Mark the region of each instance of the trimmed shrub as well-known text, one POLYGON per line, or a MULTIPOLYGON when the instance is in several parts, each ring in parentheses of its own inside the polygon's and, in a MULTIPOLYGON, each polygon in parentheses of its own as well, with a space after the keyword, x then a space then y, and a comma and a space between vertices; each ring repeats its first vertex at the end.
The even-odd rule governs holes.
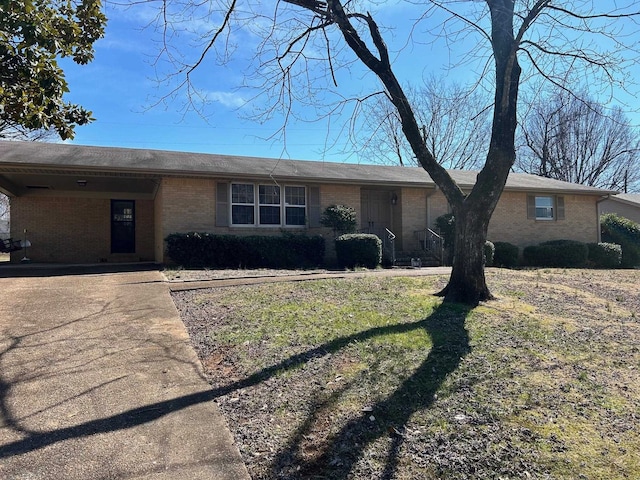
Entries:
POLYGON ((341 235, 355 232, 357 225, 356 212, 354 208, 342 205, 331 205, 324 210, 320 221, 321 225, 328 227, 333 229, 335 235, 341 235))
POLYGON ((640 225, 630 220, 615 214, 607 214, 601 216, 602 241, 604 242, 617 244, 621 246, 622 250, 622 255, 621 266, 624 268, 631 268, 640 266, 640 225))
POLYGON ((176 264, 192 268, 213 268, 217 269, 228 268, 309 268, 318 266, 323 263, 325 247, 324 238, 320 236, 311 237, 304 235, 284 234, 280 236, 250 236, 214 235, 206 233, 191 232, 184 234, 171 234, 166 238, 167 246, 167 254, 176 264))
POLYGON ((382 241, 378 236, 371 234, 345 234, 338 237, 335 242, 338 265, 343 268, 353 268, 357 266, 362 266, 368 268, 375 268, 382 263, 382 241))
POLYGON ((594 268, 617 268, 621 265, 622 255, 622 249, 620 245, 609 243, 588 243, 588 259, 594 268))
POLYGON ((495 248, 493 266, 512 268, 516 267, 518 263, 519 248, 515 245, 508 242, 495 242, 494 245, 495 248))
POLYGON ((523 256, 528 265, 535 266, 562 267, 580 267, 585 265, 588 257, 588 249, 587 245, 581 242, 570 240, 555 240, 542 243, 536 246, 528 246, 523 251, 523 256))
POLYGON ((495 246, 492 242, 488 241, 486 241, 484 247, 483 254, 484 262, 486 266, 492 266, 494 261, 495 251, 495 246))

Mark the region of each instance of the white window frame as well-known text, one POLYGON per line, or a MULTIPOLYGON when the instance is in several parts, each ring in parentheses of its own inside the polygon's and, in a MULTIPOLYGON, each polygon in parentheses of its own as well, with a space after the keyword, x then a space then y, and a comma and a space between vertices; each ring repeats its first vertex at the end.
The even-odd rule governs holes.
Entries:
POLYGON ((283 213, 282 224, 287 227, 298 228, 302 228, 306 226, 307 220, 308 190, 305 186, 301 185, 284 185, 284 194, 282 199, 284 208, 283 213), (287 197, 288 189, 292 189, 295 188, 302 188, 303 192, 302 199, 305 202, 302 204, 291 204, 287 202, 287 197), (294 209, 303 211, 303 224, 291 224, 287 223, 287 209, 294 209))
POLYGON ((309 190, 307 186, 296 184, 279 185, 241 181, 232 181, 229 190, 229 204, 230 220, 229 224, 231 227, 248 228, 276 228, 299 229, 306 228, 308 215, 308 198, 309 190), (235 185, 251 185, 253 189, 253 203, 234 202, 233 193, 235 185), (234 219, 233 210, 235 206, 253 206, 253 223, 234 223, 234 219), (261 212, 261 207, 273 207, 279 209, 279 223, 262 223, 261 212), (289 188, 302 188, 304 193, 304 205, 290 204, 286 201, 289 188), (304 224, 287 224, 287 208, 303 209, 304 213, 304 224), (260 192, 261 187, 278 188, 279 203, 268 203, 268 199, 263 197, 260 192), (260 201, 262 200, 267 201, 267 203, 260 201))
MULTIPOLYGON (((258 208, 256 222, 261 226, 271 227, 282 226, 282 206, 283 202, 282 195, 282 189, 279 185, 259 184, 257 185, 258 195, 258 208), (263 208, 270 209, 278 208, 278 223, 263 223, 263 208), (277 195, 277 203, 269 203, 269 197, 272 197, 277 195), (261 192, 264 188, 265 193, 261 192), (263 196, 266 197, 263 202, 263 196), (271 193, 272 192, 277 192, 277 194, 271 193)), ((265 222, 267 217, 265 210, 265 222)))
POLYGON ((232 182, 229 190, 230 200, 230 221, 231 225, 238 226, 251 226, 255 225, 256 217, 255 200, 256 192, 255 185, 251 183, 232 182), (253 211, 253 223, 234 223, 234 217, 233 210, 235 206, 244 207, 252 207, 253 211), (246 186, 248 185, 252 187, 253 198, 251 203, 245 202, 240 202, 234 201, 234 186, 246 186))
POLYGON ((534 200, 535 204, 535 219, 541 221, 552 221, 556 219, 556 201, 554 196, 550 195, 536 195, 534 200), (541 200, 549 200, 551 205, 539 205, 538 202, 539 198, 541 200), (538 212, 540 208, 540 210, 545 209, 550 215, 539 216, 538 212))

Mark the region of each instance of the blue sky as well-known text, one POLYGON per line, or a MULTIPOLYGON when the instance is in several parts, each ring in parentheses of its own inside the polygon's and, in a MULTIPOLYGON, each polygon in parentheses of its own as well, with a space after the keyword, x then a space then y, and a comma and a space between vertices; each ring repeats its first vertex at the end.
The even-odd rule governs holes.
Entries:
MULTIPOLYGON (((78 144, 187 151, 236 155, 335 161, 367 161, 359 156, 357 150, 344 143, 345 121, 350 115, 335 116, 329 121, 310 122, 293 119, 288 122, 285 136, 277 133, 284 122, 281 114, 264 123, 242 119, 262 106, 260 102, 248 102, 255 91, 236 90, 246 79, 247 66, 257 45, 256 27, 249 32, 242 28, 234 30, 232 40, 237 43, 234 60, 227 65, 219 66, 211 59, 199 68, 196 77, 210 102, 205 108, 207 119, 194 112, 182 112, 184 95, 181 91, 175 99, 157 102, 170 91, 166 86, 158 88, 155 73, 165 67, 153 64, 158 52, 157 35, 152 28, 141 28, 150 22, 153 11, 146 5, 125 9, 107 4, 106 11, 109 21, 105 37, 96 44, 95 60, 87 66, 77 66, 67 60, 62 63, 71 90, 66 99, 93 111, 96 121, 89 125, 76 128, 76 136, 73 142, 78 144)), ((450 49, 443 38, 433 43, 407 45, 406 36, 413 23, 409 19, 416 15, 403 7, 391 4, 380 7, 376 18, 381 25, 393 25, 396 29, 384 33, 391 51, 398 52, 394 67, 398 78, 418 83, 426 75, 447 75, 449 79, 464 82, 476 77, 481 64, 468 63, 456 68, 449 67, 470 51, 478 40, 477 36, 457 38, 455 51, 450 49)), ((375 80, 356 64, 338 74, 339 92, 345 95, 366 94, 379 88, 375 80)), ((307 107, 298 106, 295 112, 299 116, 312 120, 317 114, 307 107)), ((328 94, 322 90, 322 82, 315 82, 314 89, 301 94, 321 97, 328 94)), ((194 34, 183 33, 174 43, 183 47, 194 39, 194 34)), ((204 26, 191 22, 195 33, 201 33, 204 26)), ((185 53, 197 53, 197 49, 187 46, 185 53)))

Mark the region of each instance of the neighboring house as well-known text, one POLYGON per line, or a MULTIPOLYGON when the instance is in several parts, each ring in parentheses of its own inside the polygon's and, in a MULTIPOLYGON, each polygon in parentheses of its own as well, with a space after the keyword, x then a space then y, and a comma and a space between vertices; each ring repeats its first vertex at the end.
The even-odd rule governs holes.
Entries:
MULTIPOLYGON (((445 198, 424 170, 418 168, 254 158, 191 153, 22 142, 0 142, 0 190, 11 196, 11 234, 22 239, 25 228, 30 242, 29 257, 35 262, 85 262, 166 261, 164 240, 170 233, 196 231, 223 234, 279 234, 283 231, 325 235, 331 239, 331 231, 320 226, 321 212, 331 204, 343 204, 355 208, 361 230, 384 235, 385 227, 396 234, 396 252, 407 254, 421 250, 425 229, 434 226, 435 219, 449 210, 445 198)), ((489 240, 510 242, 522 247, 553 239, 571 239, 596 243, 599 235, 597 202, 612 192, 524 174, 511 174, 490 225, 488 235, 489 240)), ((466 171, 450 171, 463 190, 472 188, 477 173, 466 171)), ((17 253, 11 260, 20 261, 17 253)))
POLYGON ((640 223, 640 194, 622 194, 612 195, 600 202, 600 214, 613 213, 631 220, 637 223, 640 223))

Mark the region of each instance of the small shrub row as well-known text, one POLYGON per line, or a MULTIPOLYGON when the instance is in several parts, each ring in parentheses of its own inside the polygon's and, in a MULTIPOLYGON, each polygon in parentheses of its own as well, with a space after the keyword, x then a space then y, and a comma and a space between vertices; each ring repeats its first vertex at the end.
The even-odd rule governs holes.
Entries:
POLYGON ((640 266, 640 225, 630 220, 615 214, 606 214, 601 217, 602 241, 620 245, 622 249, 622 255, 621 266, 625 268, 631 268, 640 266))
POLYGON ((581 242, 570 240, 555 240, 544 242, 538 245, 525 247, 523 251, 523 258, 528 265, 535 266, 558 267, 580 267, 586 264, 588 257, 588 249, 587 245, 581 242))
POLYGON ((176 264, 186 267, 205 268, 310 268, 320 266, 323 262, 325 249, 324 238, 320 236, 311 236, 287 234, 280 236, 251 236, 217 235, 205 233, 192 232, 171 234, 166 238, 167 254, 176 264))
POLYGON ((375 268, 382 263, 382 241, 378 236, 371 234, 345 234, 336 238, 335 244, 338 266, 342 268, 354 268, 358 266, 369 268, 375 268))

